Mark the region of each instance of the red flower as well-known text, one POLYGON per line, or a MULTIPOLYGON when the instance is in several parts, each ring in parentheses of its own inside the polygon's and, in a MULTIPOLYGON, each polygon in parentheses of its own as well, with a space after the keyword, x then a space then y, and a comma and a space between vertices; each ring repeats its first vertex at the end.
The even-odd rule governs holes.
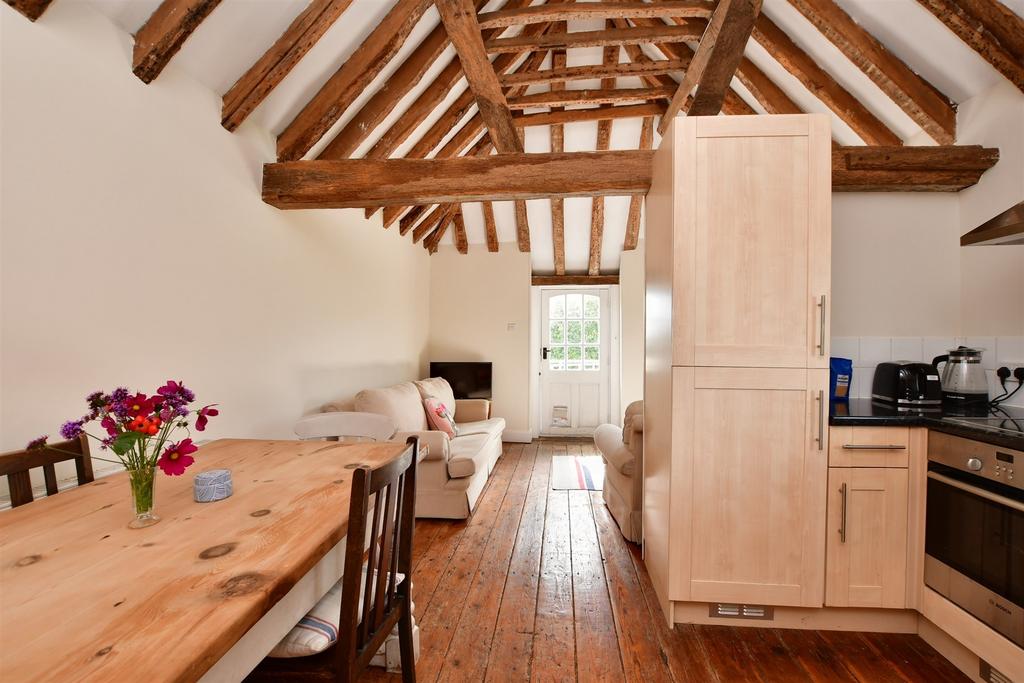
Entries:
POLYGON ((124 407, 128 416, 148 415, 153 412, 155 403, 154 399, 148 398, 145 394, 137 393, 134 397, 130 397, 124 401, 124 407))
POLYGON ((197 431, 204 431, 208 423, 208 418, 218 416, 220 411, 213 407, 217 404, 213 404, 199 409, 195 425, 197 431))
POLYGON ((117 434, 116 421, 108 414, 102 419, 100 424, 106 431, 109 436, 113 436, 117 434))
POLYGON ((189 437, 176 444, 173 444, 167 448, 161 456, 157 463, 166 475, 178 476, 184 473, 188 466, 194 463, 194 458, 189 454, 197 452, 199 448, 195 446, 189 437))

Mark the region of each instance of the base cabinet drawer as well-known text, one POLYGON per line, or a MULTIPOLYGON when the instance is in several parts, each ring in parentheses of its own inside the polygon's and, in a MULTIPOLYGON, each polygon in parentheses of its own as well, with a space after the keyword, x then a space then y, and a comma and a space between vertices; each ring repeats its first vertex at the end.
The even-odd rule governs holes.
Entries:
POLYGON ((899 467, 904 468, 908 467, 910 444, 910 427, 833 426, 829 429, 829 467, 899 467))
POLYGON ((888 468, 834 467, 829 469, 828 484, 825 605, 839 607, 902 608, 907 607, 908 470, 896 467, 888 468))

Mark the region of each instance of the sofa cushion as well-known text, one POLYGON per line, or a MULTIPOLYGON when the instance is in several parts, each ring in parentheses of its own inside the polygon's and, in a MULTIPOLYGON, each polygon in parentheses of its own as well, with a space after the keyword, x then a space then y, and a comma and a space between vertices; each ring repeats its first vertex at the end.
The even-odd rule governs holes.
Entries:
POLYGON ((458 432, 459 436, 464 436, 479 434, 486 434, 492 437, 501 437, 506 425, 504 418, 493 418, 485 420, 462 423, 458 423, 458 432))
POLYGON ((622 440, 622 428, 609 424, 602 424, 594 431, 594 442, 606 463, 626 476, 632 476, 635 468, 635 457, 625 445, 622 440))
POLYGON ((429 429, 426 415, 419 392, 413 383, 407 382, 388 387, 363 390, 355 396, 355 406, 357 411, 387 415, 394 423, 397 431, 425 431, 429 429))
POLYGON ((451 415, 455 417, 457 407, 452 388, 446 380, 442 378, 428 378, 430 379, 419 380, 414 383, 422 399, 435 398, 441 401, 446 407, 451 415))
POLYGON ((472 476, 478 471, 486 469, 487 452, 485 447, 492 437, 486 433, 461 435, 450 441, 449 448, 448 474, 452 478, 460 478, 472 476))
POLYGON ((423 401, 425 410, 432 429, 443 432, 450 438, 457 436, 459 430, 455 423, 451 413, 448 408, 440 399, 434 398, 425 398, 423 401))

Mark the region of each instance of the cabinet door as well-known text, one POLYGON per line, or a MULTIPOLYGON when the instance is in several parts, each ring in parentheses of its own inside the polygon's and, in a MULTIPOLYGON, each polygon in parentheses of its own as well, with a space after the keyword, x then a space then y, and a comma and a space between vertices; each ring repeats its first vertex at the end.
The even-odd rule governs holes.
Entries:
POLYGON ((693 377, 690 389, 677 384, 676 391, 690 391, 674 404, 692 407, 692 428, 675 443, 674 453, 680 473, 672 488, 680 490, 678 515, 671 539, 681 545, 673 599, 819 607, 823 604, 825 499, 827 468, 827 406, 823 405, 828 372, 823 370, 720 368, 676 368, 676 372, 693 377))
POLYGON ((675 316, 690 328, 678 336, 674 359, 676 365, 743 367, 827 367, 830 295, 830 143, 827 118, 804 115, 771 117, 698 117, 684 120, 676 142, 681 160, 678 183, 680 209, 676 236, 677 297, 675 316))
POLYGON ((905 608, 906 604, 908 472, 903 468, 829 468, 826 579, 826 605, 846 607, 905 608))

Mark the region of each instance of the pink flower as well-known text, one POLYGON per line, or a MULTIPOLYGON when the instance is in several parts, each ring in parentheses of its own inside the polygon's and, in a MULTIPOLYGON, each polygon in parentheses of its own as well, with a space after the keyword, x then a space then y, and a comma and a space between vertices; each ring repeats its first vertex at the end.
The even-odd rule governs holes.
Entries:
POLYGON ((157 464, 163 471, 167 475, 175 476, 182 475, 189 466, 194 463, 194 458, 189 454, 197 452, 199 448, 195 446, 190 438, 186 438, 180 442, 169 446, 160 457, 157 464))
POLYGON ((101 421, 101 425, 106 431, 109 436, 113 436, 117 434, 116 422, 110 415, 106 415, 101 421))
POLYGON ((208 423, 208 418, 218 416, 220 411, 213 407, 217 404, 213 404, 199 409, 195 425, 197 431, 204 431, 208 423))

